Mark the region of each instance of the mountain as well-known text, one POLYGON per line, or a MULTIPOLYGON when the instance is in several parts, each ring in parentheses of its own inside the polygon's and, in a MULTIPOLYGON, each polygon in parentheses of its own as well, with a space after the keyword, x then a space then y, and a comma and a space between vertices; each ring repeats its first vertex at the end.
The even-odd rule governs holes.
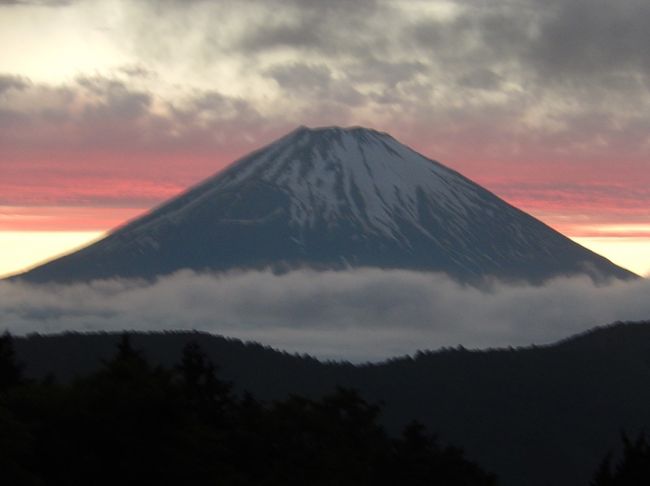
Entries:
MULTIPOLYGON (((282 400, 293 393, 318 398, 333 391, 339 385, 359 390, 363 397, 373 403, 382 402, 385 424, 391 431, 399 431, 409 420, 416 419, 438 434, 442 441, 464 446, 468 458, 497 473, 502 486, 586 486, 604 455, 620 443, 620 432, 624 431, 633 437, 643 429, 650 431, 650 322, 618 324, 597 329, 550 346, 480 351, 471 351, 460 348, 421 353, 380 363, 355 366, 348 363, 323 363, 306 356, 291 355, 258 345, 201 333, 164 333, 132 334, 132 343, 152 362, 170 366, 178 362, 182 347, 190 341, 195 341, 218 366, 220 378, 234 381, 238 391, 248 390, 261 400, 282 400)), ((66 334, 49 336, 34 335, 15 339, 16 354, 30 377, 45 378, 50 372, 63 381, 95 371, 114 354, 119 334, 66 334)))
POLYGON ((629 278, 635 275, 577 244, 454 171, 413 151, 387 134, 364 128, 301 128, 238 161, 225 170, 88 247, 31 270, 18 278, 30 281, 78 281, 119 276, 149 278, 183 269, 219 271, 241 268, 272 268, 279 271, 300 267, 336 269, 365 266, 440 271, 464 281, 490 276, 539 282, 552 276, 585 273, 595 278, 629 278))

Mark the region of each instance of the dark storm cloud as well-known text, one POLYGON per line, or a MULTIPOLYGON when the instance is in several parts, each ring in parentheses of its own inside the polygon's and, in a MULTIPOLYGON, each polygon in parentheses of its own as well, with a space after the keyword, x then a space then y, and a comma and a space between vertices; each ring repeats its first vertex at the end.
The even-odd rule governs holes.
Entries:
POLYGON ((587 278, 556 279, 541 286, 515 285, 493 282, 481 289, 461 285, 442 275, 415 272, 364 269, 342 272, 316 272, 300 271, 280 275, 264 272, 254 272, 217 276, 182 272, 159 280, 153 284, 124 280, 102 281, 89 284, 34 286, 0 281, 0 324, 15 333, 52 332, 67 330, 122 330, 197 329, 258 341, 294 351, 355 360, 379 359, 427 348, 462 345, 473 347, 543 344, 617 320, 641 320, 650 315, 650 284, 644 280, 597 286, 587 278))

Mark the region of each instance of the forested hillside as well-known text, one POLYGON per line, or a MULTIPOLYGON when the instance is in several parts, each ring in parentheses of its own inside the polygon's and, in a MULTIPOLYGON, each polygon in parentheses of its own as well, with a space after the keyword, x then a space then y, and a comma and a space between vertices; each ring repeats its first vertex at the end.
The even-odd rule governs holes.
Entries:
POLYGON ((180 362, 172 368, 151 365, 131 344, 127 335, 120 340, 114 357, 104 362, 99 370, 62 385, 50 378, 43 381, 24 380, 15 361, 10 335, 0 339, 0 482, 12 486, 45 485, 233 485, 303 486, 308 485, 355 486, 430 485, 495 486, 495 478, 464 458, 461 449, 441 445, 420 423, 410 423, 397 438, 386 433, 379 421, 380 408, 363 400, 356 391, 341 388, 317 401, 295 396, 265 405, 250 395, 233 396, 230 384, 218 378, 215 368, 195 343, 185 345, 180 362))
MULTIPOLYGON (((422 353, 377 364, 322 363, 310 357, 291 355, 257 345, 199 333, 169 333, 133 334, 133 348, 142 349, 147 360, 170 367, 180 359, 183 346, 194 340, 218 366, 221 379, 234 382, 237 394, 246 389, 261 401, 286 399, 291 393, 317 400, 341 387, 357 390, 365 401, 384 404, 381 422, 395 436, 414 418, 437 434, 442 442, 462 445, 470 459, 498 475, 503 485, 586 485, 607 452, 619 447, 621 430, 633 437, 642 430, 650 428, 650 323, 619 323, 546 347, 481 351, 470 351, 461 348, 422 353)), ((43 378, 50 373, 63 381, 102 369, 102 361, 110 358, 120 337, 116 334, 32 336, 15 340, 16 352, 28 376, 43 378)))

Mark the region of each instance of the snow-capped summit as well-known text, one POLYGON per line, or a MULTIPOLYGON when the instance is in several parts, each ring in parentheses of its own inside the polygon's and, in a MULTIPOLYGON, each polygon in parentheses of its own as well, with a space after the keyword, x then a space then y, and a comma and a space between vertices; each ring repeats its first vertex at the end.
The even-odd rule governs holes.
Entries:
POLYGON ((277 141, 237 161, 223 171, 89 247, 32 270, 20 278, 37 281, 69 281, 111 277, 152 277, 184 268, 199 270, 222 270, 271 267, 279 270, 303 267, 334 269, 363 266, 441 271, 465 281, 488 276, 538 281, 557 275, 584 273, 597 277, 630 278, 634 275, 579 245, 452 170, 417 153, 385 133, 359 127, 347 128, 332 127, 312 129, 301 127, 277 141))

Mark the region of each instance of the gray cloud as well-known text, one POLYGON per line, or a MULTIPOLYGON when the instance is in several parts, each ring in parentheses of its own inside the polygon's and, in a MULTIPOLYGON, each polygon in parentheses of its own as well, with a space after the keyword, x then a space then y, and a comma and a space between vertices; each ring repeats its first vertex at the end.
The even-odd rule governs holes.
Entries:
MULTIPOLYGON (((267 123, 249 102, 241 98, 227 96, 216 91, 196 91, 177 99, 166 99, 146 90, 134 87, 116 77, 94 76, 77 78, 73 83, 63 86, 33 84, 24 78, 0 77, 0 91, 21 90, 14 96, 6 95, 4 106, 0 106, 0 125, 8 129, 0 137, 6 147, 21 146, 28 140, 29 146, 24 149, 42 148, 93 149, 148 151, 191 149, 194 154, 203 151, 214 153, 227 141, 231 151, 245 140, 248 148, 251 135, 262 133, 267 123)), ((284 127, 278 125, 279 134, 284 127)))
POLYGON ((539 37, 533 42, 531 52, 539 68, 547 70, 550 75, 560 75, 564 77, 595 74, 611 77, 634 73, 647 75, 650 62, 644 48, 650 41, 650 32, 645 21, 650 15, 650 3, 640 0, 625 0, 616 2, 581 0, 543 2, 538 0, 534 4, 539 8, 549 9, 550 14, 540 25, 539 37))
POLYGON ((268 14, 261 17, 262 21, 256 24, 255 28, 247 29, 239 39, 236 45, 249 52, 265 51, 281 48, 288 48, 297 50, 333 53, 345 51, 356 45, 361 41, 377 14, 388 10, 384 2, 373 0, 363 0, 352 2, 344 0, 274 0, 267 2, 257 0, 253 2, 255 8, 268 14), (356 31, 356 35, 349 34, 356 31))
POLYGON ((21 91, 29 87, 30 83, 29 80, 21 76, 5 74, 0 74, 0 97, 6 92, 10 90, 17 90, 21 91))
POLYGON ((141 65, 137 64, 131 64, 119 68, 119 71, 123 73, 127 76, 133 78, 152 78, 156 76, 155 72, 141 65))
POLYGON ((285 89, 311 92, 326 89, 331 81, 331 73, 328 67, 323 65, 305 64, 294 63, 292 64, 278 65, 274 66, 268 70, 269 75, 279 83, 285 89))
POLYGON ((472 88, 503 92, 503 84, 494 82, 496 78, 516 84, 526 90, 552 92, 564 96, 599 90, 639 94, 647 89, 650 60, 645 51, 650 39, 650 31, 644 24, 650 13, 650 4, 642 0, 527 0, 483 2, 468 0, 445 2, 453 7, 449 16, 439 16, 428 11, 436 2, 401 1, 287 0, 228 2, 166 0, 125 4, 130 11, 122 27, 124 36, 132 39, 132 48, 142 54, 144 63, 157 55, 175 64, 187 62, 187 56, 208 64, 221 61, 224 57, 237 58, 262 75, 270 75, 266 64, 257 62, 275 50, 292 50, 299 57, 296 62, 305 63, 316 57, 334 71, 357 70, 348 80, 354 89, 359 80, 373 78, 385 81, 389 87, 412 69, 430 74, 430 86, 445 84, 452 88, 469 80, 472 88), (193 52, 178 48, 187 43, 193 52))
POLYGON ((451 21, 423 20, 406 31, 415 44, 431 53, 432 60, 448 69, 466 68, 471 66, 503 72, 512 81, 525 83, 527 87, 565 94, 587 93, 592 95, 594 90, 638 93, 647 89, 650 62, 644 48, 650 41, 650 32, 644 24, 650 13, 650 3, 636 0, 624 0, 617 2, 582 0, 524 0, 515 2, 495 2, 488 4, 456 2, 465 8, 451 21))
POLYGON ((14 333, 115 330, 197 329, 261 342, 293 351, 313 353, 318 356, 360 360, 385 358, 418 350, 460 345, 475 347, 545 344, 614 320, 646 320, 650 314, 650 282, 643 280, 598 286, 586 278, 557 279, 542 286, 511 285, 493 282, 480 289, 461 285, 439 274, 361 269, 343 272, 324 272, 298 271, 282 275, 265 272, 251 272, 219 276, 182 272, 159 280, 153 284, 126 280, 113 280, 74 285, 34 285, 0 282, 0 324, 14 333))
POLYGON ((152 102, 152 94, 130 88, 120 81, 104 77, 82 78, 77 79, 77 85, 97 97, 97 101, 89 102, 84 106, 83 113, 84 121, 91 119, 106 120, 117 120, 121 122, 127 122, 132 119, 148 115, 152 102))
POLYGON ((461 86, 477 89, 494 90, 500 87, 502 80, 501 76, 500 76, 489 69, 477 69, 471 70, 463 74, 458 78, 457 82, 461 86))
POLYGON ((239 42, 239 47, 248 52, 256 52, 263 51, 285 47, 305 49, 306 48, 321 48, 326 44, 321 27, 315 18, 309 20, 303 19, 299 19, 293 22, 284 21, 275 25, 261 25, 257 28, 246 32, 239 42))
POLYGON ((362 104, 364 100, 364 96, 353 88, 352 84, 345 79, 341 80, 334 78, 329 68, 324 65, 301 63, 273 65, 267 72, 289 96, 300 98, 305 96, 312 100, 336 102, 349 107, 353 107, 362 104))
MULTIPOLYGON (((286 98, 300 106, 291 114, 298 122, 331 123, 334 115, 347 119, 349 112, 334 105, 354 106, 357 124, 369 119, 388 124, 398 116, 413 124, 453 124, 453 131, 466 139, 484 132, 496 131, 539 148, 562 144, 568 151, 574 145, 615 144, 625 134, 639 134, 625 140, 626 149, 643 151, 648 123, 650 58, 646 54, 650 33, 643 23, 650 12, 650 5, 640 0, 603 1, 579 0, 455 1, 450 16, 438 16, 426 10, 436 2, 391 1, 283 0, 242 2, 176 1, 130 3, 119 42, 133 50, 147 66, 158 58, 158 66, 184 66, 198 77, 213 76, 223 62, 254 89, 265 82, 280 86, 279 96, 266 95, 250 102, 261 104, 243 112, 246 116, 253 110, 281 119, 287 111, 286 98), (589 126, 584 120, 601 120, 600 126, 589 126), (583 136, 579 144, 572 141, 583 136), (324 116, 313 119, 320 111, 324 116)), ((122 72, 141 78, 152 72, 137 68, 122 72)), ((479 154, 490 148, 474 143, 479 154)), ((500 139, 491 144, 498 150, 500 139)))

